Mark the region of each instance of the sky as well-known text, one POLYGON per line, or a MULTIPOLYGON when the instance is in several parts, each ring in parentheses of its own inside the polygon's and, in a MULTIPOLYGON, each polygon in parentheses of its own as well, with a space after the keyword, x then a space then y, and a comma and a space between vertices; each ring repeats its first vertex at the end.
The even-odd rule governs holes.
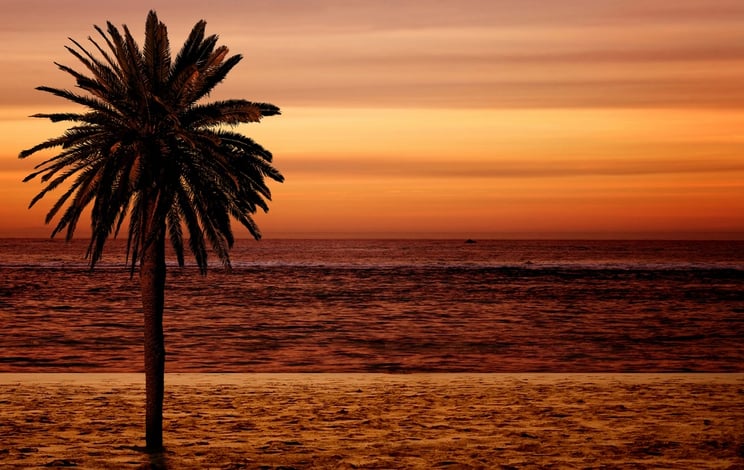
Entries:
MULTIPOLYGON (((4 0, 0 25, 0 236, 49 236, 44 217, 55 198, 48 196, 29 211, 28 202, 41 189, 38 181, 20 182, 42 158, 17 159, 19 151, 63 132, 65 127, 27 117, 34 113, 71 109, 64 101, 33 89, 40 85, 72 88, 72 79, 54 66, 53 61, 80 68, 64 48, 70 37, 83 42, 107 21, 127 25, 141 44, 146 14, 152 8, 168 27, 172 48, 177 50, 196 21, 207 20, 207 31, 244 58, 209 99, 238 98, 274 103, 283 114, 239 129, 272 151, 286 182, 274 185, 270 213, 255 216, 266 237, 356 236, 360 237, 627 238, 744 238, 744 3, 739 0, 577 0, 543 1, 519 0, 310 0, 244 1, 234 0, 68 1, 4 0)), ((79 231, 83 237, 88 224, 81 221, 79 231)))

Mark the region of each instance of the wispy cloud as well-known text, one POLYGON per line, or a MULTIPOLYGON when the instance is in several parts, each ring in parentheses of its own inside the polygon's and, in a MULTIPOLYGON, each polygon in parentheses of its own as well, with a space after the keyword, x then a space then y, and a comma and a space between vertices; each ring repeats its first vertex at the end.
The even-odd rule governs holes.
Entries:
POLYGON ((225 95, 246 94, 269 98, 288 106, 424 106, 513 108, 558 107, 739 107, 744 105, 744 89, 739 81, 744 69, 744 31, 735 19, 744 17, 744 3, 727 0, 674 2, 674 6, 663 0, 632 0, 617 3, 574 0, 533 4, 515 0, 444 2, 401 1, 383 7, 377 2, 318 1, 254 2, 215 1, 206 12, 194 1, 128 2, 127 8, 111 8, 89 0, 76 0, 76 16, 65 14, 71 7, 44 3, 44 18, 32 18, 36 0, 11 4, 0 24, 7 37, 0 49, 0 68, 17 72, 0 77, 0 89, 7 103, 20 104, 46 102, 49 98, 33 91, 29 76, 42 83, 61 83, 66 77, 55 70, 51 60, 66 60, 62 46, 69 35, 83 40, 93 32, 90 25, 110 20, 128 23, 137 35, 147 8, 158 8, 176 42, 198 18, 205 17, 211 31, 219 33, 232 50, 247 56, 221 89, 225 95))
POLYGON ((741 173, 744 177, 744 159, 721 158, 708 159, 703 162, 696 160, 677 160, 646 158, 624 158, 585 160, 567 159, 546 161, 521 159, 519 160, 471 161, 411 160, 382 158, 377 159, 369 158, 326 159, 310 157, 301 159, 291 158, 283 159, 282 164, 287 174, 318 175, 332 176, 345 175, 351 177, 420 179, 418 178, 477 178, 482 179, 545 178, 627 176, 689 174, 729 173, 741 173))

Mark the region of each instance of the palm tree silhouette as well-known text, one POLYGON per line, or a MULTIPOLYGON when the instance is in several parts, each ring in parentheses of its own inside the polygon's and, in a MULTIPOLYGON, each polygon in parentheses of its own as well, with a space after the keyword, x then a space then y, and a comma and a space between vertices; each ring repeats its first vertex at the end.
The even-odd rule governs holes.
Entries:
POLYGON ((58 68, 72 76, 83 93, 43 86, 36 88, 86 107, 83 113, 36 114, 32 117, 75 123, 65 133, 19 153, 22 159, 41 150, 60 147, 59 153, 37 165, 24 182, 39 177, 46 186, 32 200, 29 207, 63 183, 67 186, 46 217, 47 224, 62 211, 51 237, 64 230, 69 241, 85 208, 90 206, 92 235, 86 255, 92 269, 101 258, 106 240, 124 227, 127 233, 127 260, 133 272, 139 263, 144 325, 146 389, 146 450, 157 451, 163 448, 162 430, 165 354, 162 319, 166 276, 165 243, 168 236, 180 266, 184 265, 185 239, 202 274, 206 273, 209 248, 229 267, 229 250, 234 241, 230 219, 238 220, 257 240, 261 235, 251 216, 259 208, 267 211, 270 192, 265 179, 283 182, 283 176, 271 164, 272 154, 243 134, 228 129, 232 125, 260 121, 261 117, 279 114, 277 106, 243 100, 200 102, 241 59, 240 55, 229 56, 226 46, 217 46, 217 35, 205 36, 205 20, 197 22, 174 60, 171 56, 166 27, 151 10, 146 21, 144 48, 140 48, 124 24, 121 31, 108 21, 106 31, 95 25, 103 43, 88 37, 96 55, 74 40, 66 49, 85 66, 86 74, 57 63, 58 68))

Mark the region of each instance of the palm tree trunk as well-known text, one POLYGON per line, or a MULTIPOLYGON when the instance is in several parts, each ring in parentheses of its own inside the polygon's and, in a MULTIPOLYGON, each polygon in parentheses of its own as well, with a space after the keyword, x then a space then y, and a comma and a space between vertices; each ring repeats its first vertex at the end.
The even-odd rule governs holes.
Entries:
POLYGON ((163 449, 162 426, 164 387, 165 353, 163 326, 164 297, 166 268, 165 263, 165 239, 163 230, 158 230, 158 234, 150 244, 146 243, 145 249, 142 255, 140 277, 141 293, 144 317, 144 343, 145 347, 144 358, 146 381, 146 447, 148 451, 155 452, 163 449))

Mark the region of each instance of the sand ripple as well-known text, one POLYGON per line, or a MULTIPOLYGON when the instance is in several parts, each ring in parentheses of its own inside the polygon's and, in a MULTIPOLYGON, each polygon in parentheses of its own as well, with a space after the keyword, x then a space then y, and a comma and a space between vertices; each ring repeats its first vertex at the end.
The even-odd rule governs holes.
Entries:
MULTIPOLYGON (((165 430, 167 452, 153 461, 162 468, 274 469, 305 468, 511 469, 536 468, 744 468, 744 375, 552 374, 424 374, 402 375, 362 374, 171 374, 167 379, 165 430)), ((143 444, 143 388, 139 374, 0 374, 0 468, 23 468, 43 466, 86 468, 150 468, 150 459, 134 447, 143 444)))

